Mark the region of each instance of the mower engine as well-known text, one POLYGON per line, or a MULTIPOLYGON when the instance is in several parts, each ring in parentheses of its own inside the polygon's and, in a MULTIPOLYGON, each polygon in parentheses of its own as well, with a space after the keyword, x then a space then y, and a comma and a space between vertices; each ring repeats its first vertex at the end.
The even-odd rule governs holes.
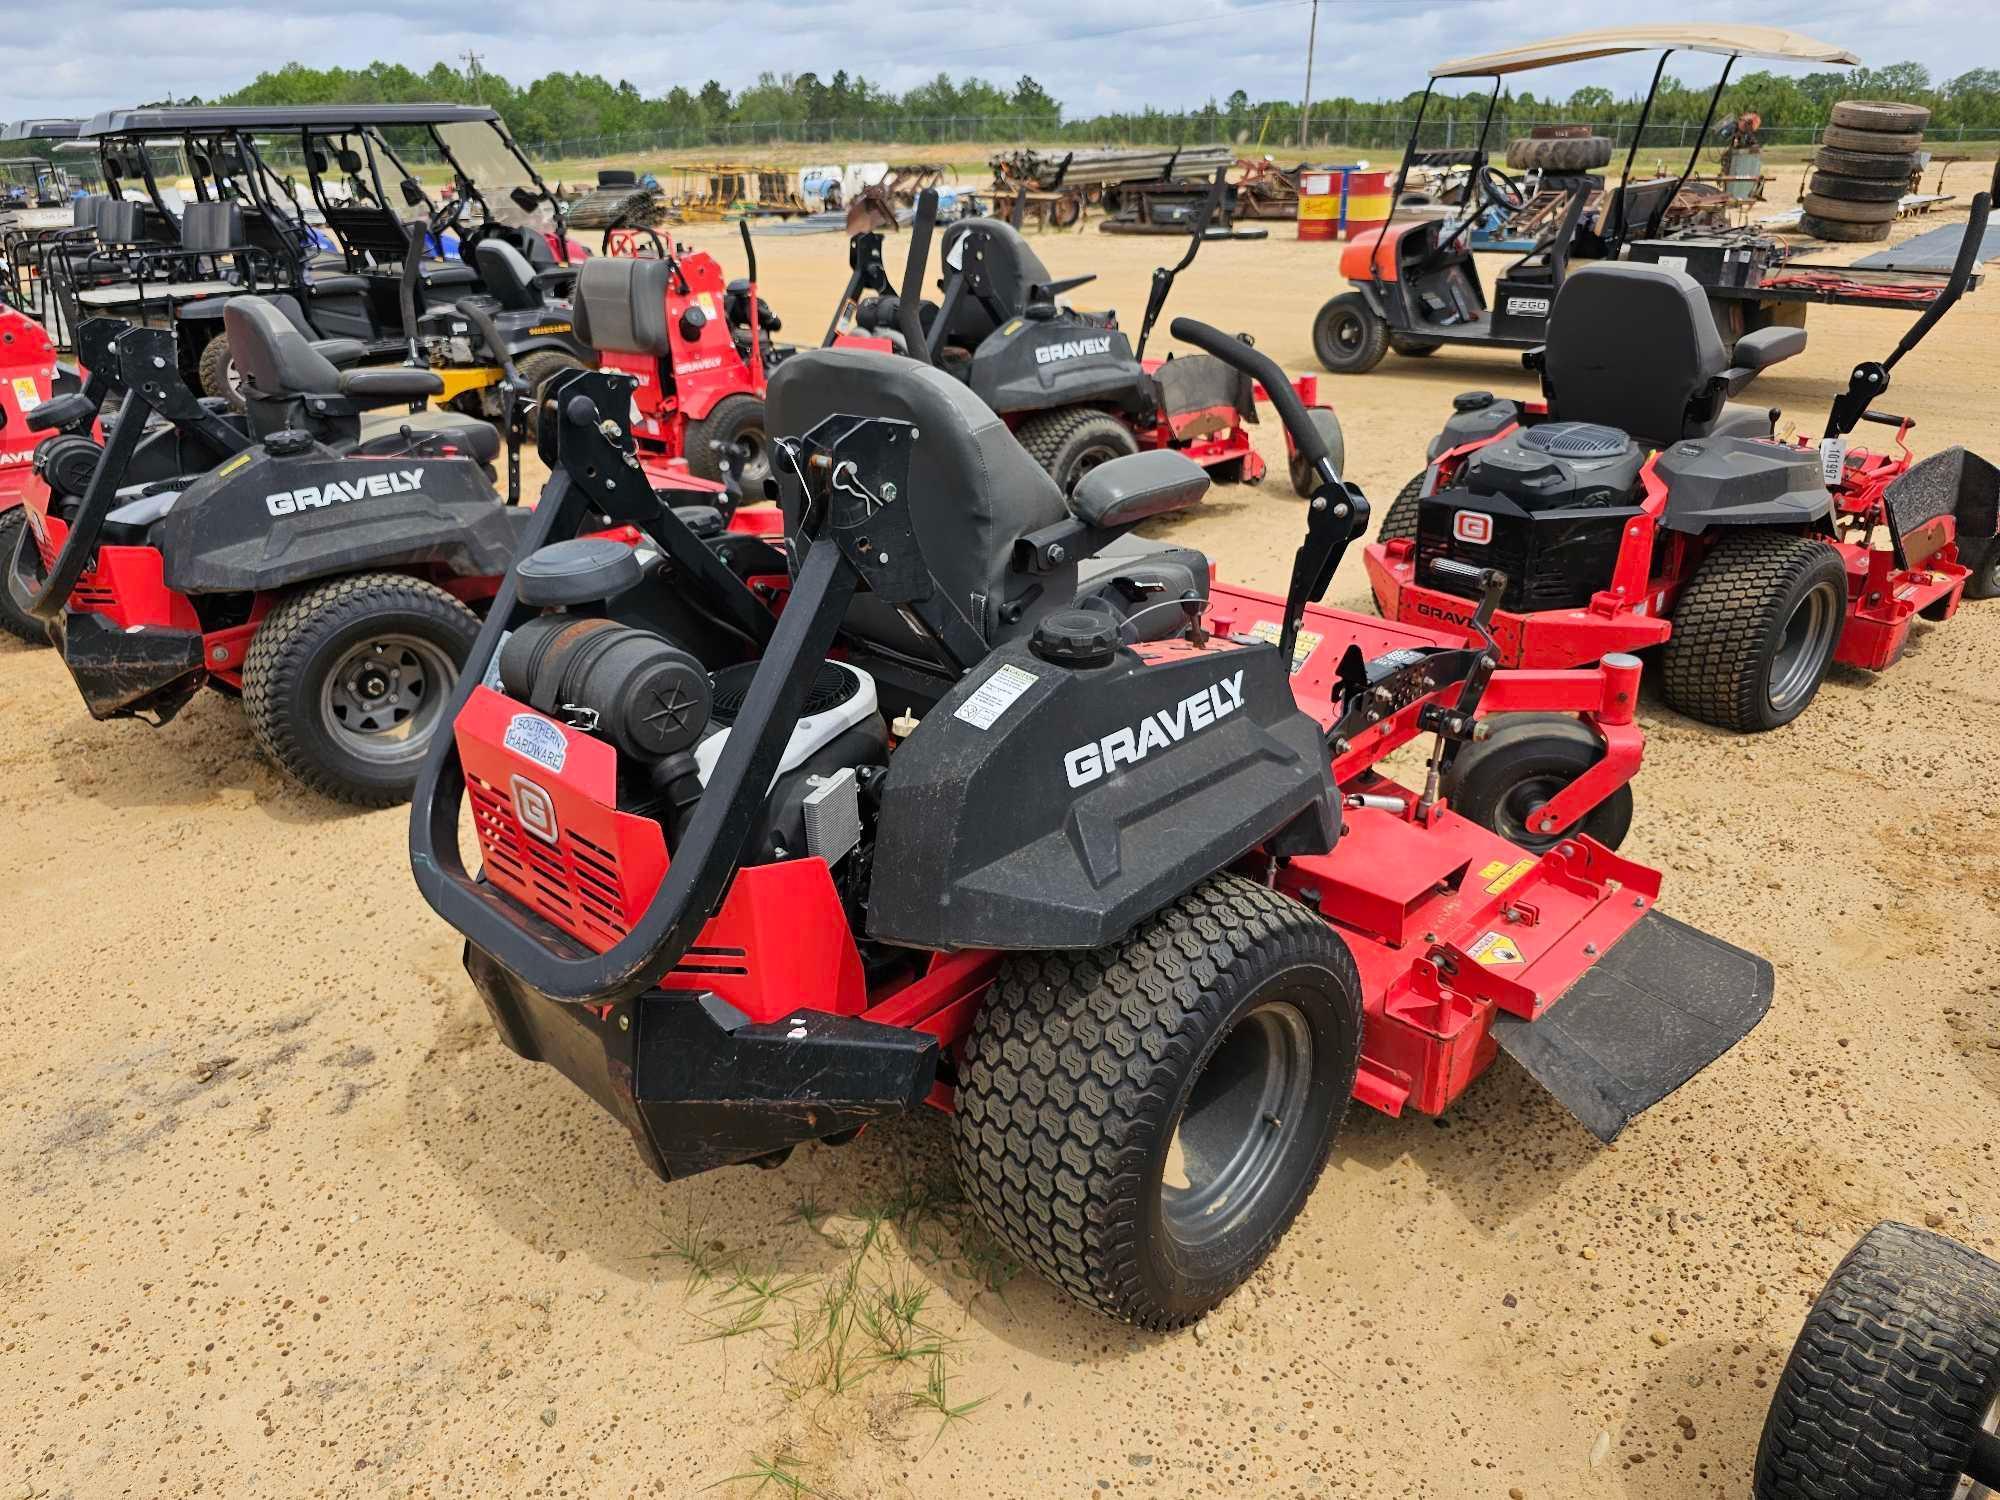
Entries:
POLYGON ((1525 428, 1473 452, 1451 485, 1424 499, 1419 508, 1416 574, 1421 585, 1473 599, 1480 591, 1464 568, 1501 570, 1508 577, 1500 608, 1519 612, 1585 606, 1612 573, 1627 521, 1641 514, 1640 472, 1646 457, 1637 443, 1618 429, 1585 423, 1553 422, 1525 428))

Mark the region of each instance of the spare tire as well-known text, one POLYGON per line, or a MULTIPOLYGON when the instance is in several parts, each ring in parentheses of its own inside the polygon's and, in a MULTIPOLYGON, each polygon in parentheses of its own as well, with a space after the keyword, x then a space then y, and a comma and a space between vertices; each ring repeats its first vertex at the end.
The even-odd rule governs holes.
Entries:
POLYGON ((1906 179, 1916 170, 1918 163, 1914 152, 1897 152, 1873 148, 1853 151, 1823 145, 1816 154, 1815 163, 1820 171, 1849 176, 1876 179, 1906 179))
POLYGON ((1823 240, 1845 242, 1872 242, 1888 239, 1889 222, 1861 223, 1822 219, 1803 213, 1798 227, 1801 233, 1823 240))
POLYGON ((1517 170, 1537 170, 1565 172, 1585 171, 1607 165, 1611 161, 1613 146, 1609 137, 1593 136, 1567 138, 1518 138, 1510 142, 1506 156, 1507 165, 1517 170))
POLYGON ((1809 177, 1808 192, 1813 195, 1859 203, 1881 203, 1899 201, 1907 184, 1901 179, 1875 179, 1845 176, 1816 171, 1809 177))
POLYGON ((1861 224, 1887 223, 1897 217, 1899 209, 1896 201, 1869 202, 1808 193, 1803 201, 1805 214, 1818 219, 1861 224))
POLYGON ((1900 132, 1921 131, 1931 117, 1928 108, 1910 104, 1885 101, 1854 100, 1834 103, 1830 112, 1830 123, 1846 128, 1875 132, 1900 132))
POLYGON ((1891 153, 1914 152, 1920 147, 1923 139, 1921 131, 1894 132, 1854 129, 1830 124, 1822 133, 1822 143, 1835 148, 1862 152, 1891 153))

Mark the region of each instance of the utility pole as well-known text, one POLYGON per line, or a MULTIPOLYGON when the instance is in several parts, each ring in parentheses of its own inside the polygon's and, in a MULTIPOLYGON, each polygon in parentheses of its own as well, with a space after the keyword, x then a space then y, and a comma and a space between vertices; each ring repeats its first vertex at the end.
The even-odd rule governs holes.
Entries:
MULTIPOLYGON (((467 62, 469 75, 474 89, 476 103, 483 105, 483 91, 480 72, 480 56, 476 51, 468 50, 460 55, 467 62)), ((1315 10, 1317 5, 1317 0, 1315 0, 1315 10)))
POLYGON ((1299 145, 1302 151, 1306 148, 1311 101, 1312 78, 1319 0, 1312 0, 1312 6, 1305 87, 1305 95, 1299 134, 1299 145))

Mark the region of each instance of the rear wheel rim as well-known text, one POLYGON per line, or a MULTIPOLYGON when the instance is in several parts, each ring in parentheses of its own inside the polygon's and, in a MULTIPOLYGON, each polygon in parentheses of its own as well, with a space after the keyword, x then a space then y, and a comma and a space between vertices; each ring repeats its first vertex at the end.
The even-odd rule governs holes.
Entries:
POLYGON ((1837 635, 1841 609, 1830 583, 1815 586, 1795 606, 1783 629, 1770 671, 1768 695, 1771 710, 1780 713, 1795 712, 1813 695, 1837 635))
POLYGON ((322 728, 341 751, 373 766, 398 765, 421 759, 446 706, 457 672, 456 665, 439 645, 403 632, 369 637, 348 648, 321 681, 320 705, 322 728))
POLYGON ((772 470, 770 446, 767 434, 760 429, 749 429, 740 433, 736 440, 746 451, 741 473, 742 482, 756 487, 760 494, 762 485, 771 477, 772 470))
POLYGON ((1267 1217, 1267 1199, 1288 1189, 1292 1154, 1306 1135, 1314 1056, 1313 1033, 1303 1011, 1289 1000, 1269 999, 1252 1008, 1229 1029, 1194 1080, 1170 1138, 1160 1193, 1160 1218, 1168 1236, 1186 1250, 1209 1246, 1245 1221, 1267 1217))
POLYGON ((1357 353, 1364 340, 1364 330, 1361 317, 1350 310, 1341 310, 1331 315, 1328 324, 1328 335, 1330 343, 1343 354, 1350 355, 1357 353))
POLYGON ((1494 833, 1531 850, 1548 847, 1558 836, 1540 832, 1534 828, 1534 817, 1569 784, 1566 778, 1553 775, 1537 775, 1524 778, 1505 793, 1496 809, 1494 833))

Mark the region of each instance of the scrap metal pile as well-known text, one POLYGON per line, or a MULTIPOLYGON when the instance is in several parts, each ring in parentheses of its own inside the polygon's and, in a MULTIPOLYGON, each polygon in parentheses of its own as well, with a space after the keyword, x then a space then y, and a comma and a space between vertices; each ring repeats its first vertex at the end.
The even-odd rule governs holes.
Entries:
POLYGON ((1023 214, 1053 228, 1068 228, 1080 222, 1087 207, 1098 207, 1114 215, 1122 213, 1134 223, 1151 218, 1140 201, 1148 195, 1126 191, 1132 185, 1180 186, 1198 200, 1216 170, 1234 163, 1235 153, 1223 145, 1193 147, 1120 150, 1082 150, 1054 156, 1028 149, 992 156, 994 213, 1012 219, 1016 197, 1021 197, 1023 214))
POLYGON ((575 200, 567 209, 567 219, 571 229, 606 230, 617 228, 655 228, 667 218, 667 206, 656 181, 649 176, 643 183, 634 171, 627 169, 607 169, 598 172, 596 186, 575 200))

